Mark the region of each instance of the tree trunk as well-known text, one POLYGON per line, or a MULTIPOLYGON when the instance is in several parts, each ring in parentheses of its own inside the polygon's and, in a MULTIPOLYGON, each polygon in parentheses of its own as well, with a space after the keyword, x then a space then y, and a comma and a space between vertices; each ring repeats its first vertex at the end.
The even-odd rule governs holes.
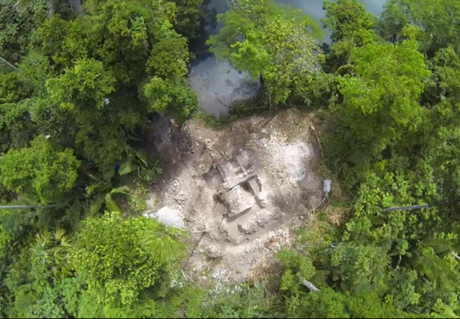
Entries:
POLYGON ((307 287, 311 292, 318 292, 321 291, 317 288, 310 282, 306 280, 304 280, 303 283, 303 285, 307 287))
POLYGON ((11 63, 6 60, 0 56, 0 61, 4 62, 5 64, 9 66, 15 70, 18 70, 18 68, 11 63))
POLYGON ((79 15, 83 14, 83 9, 82 7, 81 0, 68 0, 74 14, 78 16, 79 15))
POLYGON ((408 210, 421 209, 429 208, 429 206, 428 204, 424 204, 422 205, 418 205, 408 206, 396 207, 388 208, 381 210, 384 212, 402 211, 408 210))
POLYGON ((0 209, 29 209, 36 208, 51 207, 55 207, 58 205, 13 205, 9 205, 7 206, 0 206, 0 209))
POLYGON ((59 0, 51 0, 49 1, 49 5, 48 18, 50 19, 52 18, 56 11, 56 9, 59 3, 59 0))
MULTIPOLYGON (((261 105, 263 105, 265 101, 266 95, 267 97, 266 83, 264 78, 260 74, 259 79, 260 86, 259 93, 259 100, 261 105)), ((270 109, 271 109, 271 101, 269 96, 268 95, 267 102, 270 109)))

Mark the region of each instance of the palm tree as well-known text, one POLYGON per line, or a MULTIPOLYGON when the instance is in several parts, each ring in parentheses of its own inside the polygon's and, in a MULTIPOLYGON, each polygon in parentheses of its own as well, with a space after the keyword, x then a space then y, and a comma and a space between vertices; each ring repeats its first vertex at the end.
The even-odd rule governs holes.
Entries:
POLYGON ((55 280, 70 275, 71 271, 69 264, 70 254, 69 256, 70 243, 66 235, 64 230, 58 228, 55 232, 51 233, 47 231, 36 235, 36 240, 30 249, 31 253, 32 271, 33 275, 37 278, 43 278, 55 280))

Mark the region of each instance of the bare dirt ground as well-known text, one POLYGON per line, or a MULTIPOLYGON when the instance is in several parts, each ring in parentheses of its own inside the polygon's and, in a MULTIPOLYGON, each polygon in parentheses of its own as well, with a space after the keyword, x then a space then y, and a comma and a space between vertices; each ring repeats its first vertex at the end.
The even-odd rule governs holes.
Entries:
MULTIPOLYGON (((147 204, 149 209, 145 214, 152 214, 165 207, 172 211, 171 219, 176 219, 179 214, 192 233, 195 247, 183 271, 197 282, 215 279, 222 283, 239 282, 246 280, 271 262, 275 253, 291 243, 293 232, 322 200, 322 180, 317 176, 315 168, 319 160, 319 152, 311 127, 314 121, 313 115, 290 109, 271 118, 255 116, 236 121, 221 131, 212 129, 199 120, 191 120, 180 129, 173 126, 165 130, 165 119, 156 119, 162 123, 155 127, 161 128, 155 136, 154 144, 164 158, 165 168, 164 177, 154 185, 147 204), (256 197, 242 184, 232 188, 232 194, 247 209, 235 215, 230 213, 228 205, 217 196, 217 190, 224 182, 217 163, 223 160, 231 161, 242 150, 247 153, 254 178, 252 189, 258 188, 256 197)), ((165 215, 164 209, 160 212, 165 215)))

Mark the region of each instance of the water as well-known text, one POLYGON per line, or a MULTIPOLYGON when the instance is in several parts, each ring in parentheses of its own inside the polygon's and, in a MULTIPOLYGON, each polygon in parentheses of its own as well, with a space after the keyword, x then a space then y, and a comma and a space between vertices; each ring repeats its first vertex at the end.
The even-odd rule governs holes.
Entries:
MULTIPOLYGON (((245 100, 255 95, 258 91, 258 84, 245 73, 240 73, 232 69, 228 61, 216 61, 215 57, 208 53, 204 44, 205 39, 211 34, 218 32, 218 27, 215 20, 215 13, 225 13, 226 7, 223 0, 211 0, 207 7, 206 18, 202 25, 205 34, 203 34, 200 43, 194 45, 197 57, 192 64, 192 68, 189 77, 189 82, 197 94, 202 108, 205 111, 218 116, 220 113, 228 114, 228 105, 237 100, 245 100)), ((323 8, 323 0, 277 0, 277 3, 290 5, 303 11, 319 22, 325 15, 323 8)), ((383 10, 383 6, 386 0, 361 0, 365 5, 368 11, 378 16, 383 10)), ((329 42, 329 35, 325 36, 324 41, 329 42)))
MULTIPOLYGON (((318 21, 325 16, 325 12, 326 11, 322 10, 323 4, 323 0, 278 0, 275 2, 282 4, 287 4, 299 9, 303 10, 307 14, 308 14, 314 19, 318 21)), ((386 0, 360 0, 366 7, 368 11, 378 16, 383 10, 383 6, 386 0)))
POLYGON ((189 82, 193 88, 197 93, 200 104, 203 110, 217 116, 221 113, 227 114, 229 110, 228 106, 234 101, 239 100, 246 100, 254 96, 259 88, 259 83, 254 80, 244 73, 240 73, 231 67, 229 61, 216 61, 215 57, 211 56, 192 68, 189 77, 189 82))

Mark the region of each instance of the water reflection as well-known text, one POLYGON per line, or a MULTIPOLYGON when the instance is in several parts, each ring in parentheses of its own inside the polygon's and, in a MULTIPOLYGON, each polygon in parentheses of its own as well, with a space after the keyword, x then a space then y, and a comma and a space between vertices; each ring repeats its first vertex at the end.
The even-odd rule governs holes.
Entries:
MULTIPOLYGON (((205 0, 205 8, 203 17, 201 23, 201 32, 200 37, 191 43, 191 47, 196 57, 192 63, 192 67, 189 77, 189 81, 191 85, 197 93, 202 109, 207 112, 217 115, 221 113, 227 114, 229 110, 226 106, 237 100, 245 100, 255 95, 258 91, 259 84, 256 82, 245 73, 240 73, 233 69, 227 61, 216 61, 215 57, 209 53, 208 48, 205 44, 206 39, 212 34, 217 33, 219 28, 216 18, 217 13, 223 13, 228 9, 224 0, 205 0)), ((326 15, 323 9, 323 0, 277 0, 277 3, 290 5, 302 10, 314 19, 318 21, 326 15)), ((362 0, 368 11, 376 15, 380 15, 383 10, 383 6, 386 0, 362 0)), ((327 34, 324 41, 329 42, 330 40, 327 34)))
MULTIPOLYGON (((294 7, 303 10, 307 14, 308 14, 314 19, 318 21, 325 16, 325 12, 326 11, 322 10, 323 6, 323 0, 277 0, 276 3, 286 4, 290 5, 294 7)), ((383 10, 383 6, 386 0, 360 0, 365 5, 367 10, 375 15, 379 15, 383 10)))
POLYGON ((254 96, 259 88, 259 83, 256 82, 245 73, 240 73, 231 67, 229 61, 216 61, 216 57, 212 56, 192 68, 189 77, 190 84, 198 94, 199 101, 203 110, 217 116, 221 113, 227 114, 229 105, 233 102, 239 100, 246 100, 254 96))

